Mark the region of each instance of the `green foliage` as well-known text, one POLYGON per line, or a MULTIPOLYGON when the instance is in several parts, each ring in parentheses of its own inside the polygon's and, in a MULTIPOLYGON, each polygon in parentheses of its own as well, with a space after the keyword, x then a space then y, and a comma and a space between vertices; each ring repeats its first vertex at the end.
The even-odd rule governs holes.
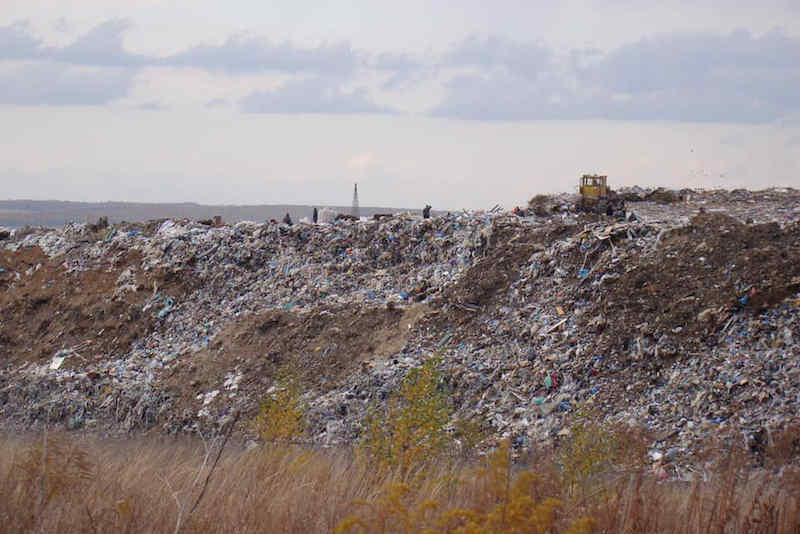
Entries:
POLYGON ((278 380, 271 395, 262 403, 259 413, 254 420, 253 425, 260 438, 267 442, 290 442, 303 436, 305 429, 305 414, 307 409, 301 398, 302 392, 298 381, 290 372, 283 370, 283 378, 278 380))
POLYGON ((389 401, 385 408, 373 407, 367 417, 365 423, 365 430, 360 443, 362 450, 385 466, 398 466, 405 472, 416 466, 440 456, 451 439, 447 434, 445 428, 451 414, 446 393, 440 388, 441 374, 438 369, 441 359, 437 357, 427 360, 422 366, 409 371, 399 390, 389 401))

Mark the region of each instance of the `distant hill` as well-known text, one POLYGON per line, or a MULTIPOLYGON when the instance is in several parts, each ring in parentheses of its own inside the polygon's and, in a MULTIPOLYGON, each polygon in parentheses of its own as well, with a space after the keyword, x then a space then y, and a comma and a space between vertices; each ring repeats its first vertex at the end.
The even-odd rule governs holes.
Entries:
MULTIPOLYGON (((100 216, 106 216, 111 223, 126 221, 133 222, 164 218, 187 218, 195 220, 212 218, 217 215, 221 216, 225 222, 236 222, 244 220, 261 221, 272 219, 281 220, 288 211, 294 221, 298 221, 303 217, 311 218, 314 205, 207 205, 191 203, 145 203, 111 202, 94 203, 84 202, 24 200, 0 200, 0 227, 44 226, 49 227, 61 227, 67 222, 95 222, 100 216)), ((366 207, 361 206, 360 210, 361 216, 370 216, 376 213, 391 213, 402 212, 421 213, 421 209, 413 209, 366 207)), ((350 213, 350 206, 324 206, 339 213, 350 213)), ((320 210, 323 206, 317 206, 320 210)))

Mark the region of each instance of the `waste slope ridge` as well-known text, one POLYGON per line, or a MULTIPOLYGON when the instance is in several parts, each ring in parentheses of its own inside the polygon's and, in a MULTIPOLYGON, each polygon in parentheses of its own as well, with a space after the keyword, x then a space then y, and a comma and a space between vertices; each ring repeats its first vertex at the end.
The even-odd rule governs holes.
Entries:
MULTIPOLYGON (((6 422, 28 426, 50 422, 104 429, 159 428, 167 432, 217 429, 238 409, 251 417, 282 365, 295 364, 305 376, 310 442, 333 444, 355 440, 370 406, 390 398, 409 370, 434 353, 440 354, 455 418, 478 420, 487 432, 486 447, 505 435, 519 448, 564 439, 577 408, 589 404, 611 420, 641 425, 654 432, 653 450, 667 459, 686 458, 711 434, 746 440, 756 455, 771 432, 789 424, 800 401, 800 302, 797 217, 770 225, 762 224, 795 212, 758 208, 757 200, 726 206, 715 191, 716 213, 701 213, 706 197, 666 206, 637 202, 635 220, 561 213, 531 217, 480 213, 423 219, 404 215, 378 221, 324 225, 243 224, 214 228, 175 219, 145 228, 114 228, 104 236, 90 236, 82 226, 35 233, 7 245, 16 254, 33 254, 38 248, 63 270, 62 282, 68 284, 119 263, 113 288, 106 284, 109 302, 122 293, 136 305, 147 328, 126 350, 110 350, 93 361, 43 354, 23 364, 22 345, 11 350, 19 365, 7 366, 0 376, 0 417, 6 422), (148 287, 153 277, 176 285, 173 292, 148 287), (737 210, 749 217, 763 215, 755 224, 746 224, 737 210)), ((6 291, 17 291, 31 274, 6 272, 6 291)), ((32 297, 39 283, 29 285, 32 297)))
MULTIPOLYGON (((327 225, 298 225, 242 223, 215 228, 183 220, 168 220, 158 224, 115 226, 99 235, 86 225, 67 225, 63 230, 43 230, 17 235, 6 246, 7 254, 44 254, 53 268, 53 286, 67 297, 74 294, 84 278, 106 280, 97 286, 103 305, 110 305, 121 296, 131 300, 141 318, 135 320, 132 313, 118 319, 126 324, 147 326, 129 347, 111 348, 97 358, 87 358, 83 352, 88 340, 56 337, 56 342, 28 358, 29 347, 8 344, 0 386, 0 416, 26 426, 68 420, 79 426, 128 429, 153 426, 155 413, 164 429, 174 429, 178 419, 182 430, 215 426, 235 406, 222 403, 223 396, 204 410, 207 391, 201 393, 190 413, 173 413, 173 405, 186 405, 179 393, 170 390, 164 380, 192 361, 194 355, 228 335, 228 325, 277 308, 293 313, 326 308, 376 307, 413 298, 422 299, 454 280, 472 263, 482 232, 494 223, 489 215, 462 215, 426 220, 408 215, 376 221, 327 225), (138 259, 121 269, 127 257, 138 259), (103 275, 116 263, 119 268, 103 275), (20 365, 8 366, 14 358, 20 365), (57 346, 49 355, 43 352, 57 346)), ((41 282, 20 265, 9 265, 4 275, 8 295, 31 288, 30 300, 41 282)), ((288 328, 284 334, 298 338, 283 347, 298 347, 304 334, 288 328)), ((387 334, 386 350, 402 350, 397 336, 387 334)), ((89 340, 104 328, 95 323, 85 334, 89 340)), ((69 299, 52 303, 66 309, 69 299)), ((20 325, 17 331, 29 334, 29 326, 20 325)), ((343 345, 342 355, 355 347, 343 345)), ((364 330, 376 325, 364 322, 364 330)), ((260 356, 256 345, 253 356, 260 356)))
MULTIPOLYGON (((273 310, 235 320, 220 333, 209 347, 191 355, 163 379, 163 386, 177 401, 172 413, 181 413, 183 409, 192 410, 196 396, 220 390, 220 377, 225 377, 221 387, 226 394, 240 397, 242 401, 237 408, 247 413, 255 412, 269 389, 279 380, 289 375, 307 389, 322 393, 339 388, 351 373, 361 373, 361 364, 372 358, 386 358, 402 350, 416 321, 428 311, 423 303, 403 309, 391 307, 323 306, 298 312, 273 310)), ((173 421, 179 430, 182 421, 173 421)))
POLYGON ((0 249, 0 307, 2 314, 0 325, 0 367, 26 362, 48 360, 61 351, 71 350, 76 357, 65 362, 65 368, 84 362, 128 353, 132 345, 147 335, 154 326, 153 318, 141 310, 154 286, 180 299, 188 290, 187 283, 159 270, 134 274, 130 267, 138 265, 141 259, 137 251, 126 251, 110 260, 101 268, 91 271, 68 274, 59 258, 49 258, 37 247, 12 251, 0 249), (117 283, 125 279, 125 288, 117 283))
POLYGON ((726 215, 701 213, 682 229, 646 222, 621 223, 608 219, 573 219, 574 225, 552 222, 538 229, 521 223, 494 244, 457 282, 448 286, 430 302, 433 310, 421 323, 401 358, 374 364, 368 373, 352 377, 350 387, 314 400, 328 426, 320 434, 347 440, 357 435, 359 398, 374 400, 395 389, 408 367, 415 365, 421 355, 442 351, 457 415, 487 423, 493 436, 512 436, 519 447, 542 441, 557 441, 568 434, 569 419, 582 404, 593 406, 612 420, 643 426, 653 431, 656 457, 686 457, 712 435, 744 440, 758 459, 771 433, 793 422, 800 397, 800 366, 797 343, 800 338, 800 260, 797 223, 747 225, 726 215), (522 263, 513 257, 514 244, 525 246, 522 263))
MULTIPOLYGON (((599 266, 602 272, 616 279, 606 285, 608 289, 586 315, 615 319, 607 322, 604 343, 597 346, 601 351, 624 354, 630 353, 635 343, 648 348, 658 347, 662 356, 678 356, 717 345, 719 338, 719 330, 739 309, 755 315, 774 307, 800 289, 800 225, 796 224, 782 230, 777 224, 745 225, 724 214, 702 214, 693 218, 688 226, 666 232, 659 241, 656 253, 643 260, 608 262, 599 266)), ((582 296, 591 298, 592 289, 588 284, 581 286, 582 296)), ((582 323, 589 327, 590 319, 582 323)))

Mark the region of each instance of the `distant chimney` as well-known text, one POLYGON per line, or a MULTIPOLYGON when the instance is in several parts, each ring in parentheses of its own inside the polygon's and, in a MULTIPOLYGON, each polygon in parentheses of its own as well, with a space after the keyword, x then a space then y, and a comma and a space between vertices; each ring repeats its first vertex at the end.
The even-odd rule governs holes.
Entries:
POLYGON ((351 215, 355 217, 360 217, 360 212, 358 195, 357 182, 354 185, 354 190, 352 204, 351 215))

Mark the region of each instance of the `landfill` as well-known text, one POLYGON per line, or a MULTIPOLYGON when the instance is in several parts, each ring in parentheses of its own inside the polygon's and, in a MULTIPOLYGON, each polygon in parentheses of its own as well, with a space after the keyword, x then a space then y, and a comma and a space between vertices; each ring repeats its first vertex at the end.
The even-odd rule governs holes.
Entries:
MULTIPOLYGON (((217 226, 183 219, 117 224, 103 229, 73 222, 60 229, 16 229, 0 245, 0 424, 27 429, 56 424, 100 432, 204 432, 223 427, 237 411, 253 417, 287 365, 303 377, 310 443, 329 446, 357 441, 366 411, 390 398, 409 370, 438 355, 453 408, 453 421, 479 421, 488 447, 508 437, 520 451, 567 437, 574 413, 590 407, 609 421, 645 427, 652 437, 651 456, 659 461, 690 463, 701 444, 713 435, 742 440, 757 458, 775 432, 797 422, 800 399, 800 191, 788 188, 757 191, 624 189, 628 214, 623 218, 575 212, 573 194, 538 197, 537 210, 457 212, 425 219, 408 213, 356 221, 321 218, 321 223, 244 222, 217 226)), ((244 416, 240 432, 250 433, 244 416)))

